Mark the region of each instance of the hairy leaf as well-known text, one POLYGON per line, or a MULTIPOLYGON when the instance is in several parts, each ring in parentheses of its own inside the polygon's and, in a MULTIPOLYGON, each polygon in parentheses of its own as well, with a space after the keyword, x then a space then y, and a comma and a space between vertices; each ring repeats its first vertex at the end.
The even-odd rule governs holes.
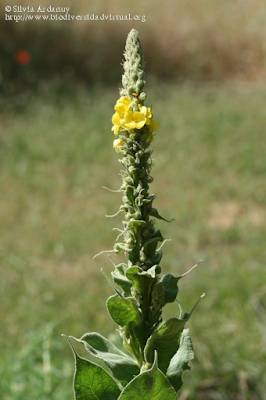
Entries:
POLYGON ((107 308, 112 319, 119 325, 123 327, 128 327, 132 325, 138 324, 141 320, 141 315, 137 307, 135 300, 131 297, 127 298, 123 298, 117 295, 112 295, 107 301, 107 308))
POLYGON ((90 361, 84 359, 78 356, 68 338, 67 339, 72 349, 75 359, 74 389, 75 399, 78 400, 116 400, 120 393, 120 389, 118 387, 116 383, 108 373, 104 369, 90 361))
POLYGON ((141 373, 128 384, 124 389, 118 399, 119 400, 135 400, 139 399, 152 400, 177 400, 176 394, 173 388, 166 377, 158 368, 156 359, 151 369, 141 373))
POLYGON ((104 361, 106 365, 110 368, 112 372, 114 377, 120 381, 123 386, 133 379, 135 375, 139 374, 139 368, 134 359, 119 349, 112 343, 107 339, 98 333, 93 332, 91 333, 87 333, 80 338, 82 339, 74 339, 79 342, 83 343, 87 351, 92 355, 104 361))
POLYGON ((162 234, 161 234, 160 230, 155 231, 146 241, 145 241, 143 246, 145 247, 152 243, 156 243, 157 244, 158 242, 162 242, 163 240, 162 234))
POLYGON ((175 301, 176 297, 177 297, 178 289, 177 283, 180 278, 181 277, 174 277, 173 275, 169 274, 165 275, 164 275, 161 279, 165 292, 164 305, 171 302, 175 301))
POLYGON ((177 352, 171 360, 166 374, 169 380, 176 391, 180 389, 182 385, 182 372, 190 368, 187 363, 194 358, 194 354, 192 342, 189 333, 189 329, 184 329, 181 335, 180 342, 180 346, 177 352))
POLYGON ((179 345, 179 341, 180 335, 186 322, 175 318, 172 318, 167 321, 163 322, 158 328, 150 337, 147 342, 146 346, 144 350, 145 357, 147 362, 151 363, 153 362, 154 352, 156 350, 158 354, 158 365, 161 371, 165 373, 169 365, 170 361, 178 349, 179 345))
POLYGON ((130 296, 130 289, 132 285, 132 284, 127 278, 125 275, 126 264, 120 264, 116 266, 114 271, 111 272, 114 282, 121 287, 123 291, 125 296, 130 296))
POLYGON ((148 296, 150 288, 151 285, 156 276, 156 275, 160 273, 161 269, 159 265, 154 265, 154 266, 147 270, 148 271, 143 270, 139 267, 135 266, 127 268, 126 274, 127 278, 132 282, 136 291, 141 294, 145 293, 148 296))
POLYGON ((155 218, 163 220, 170 223, 171 222, 175 219, 169 220, 168 220, 161 216, 156 208, 152 208, 150 212, 150 216, 155 217, 155 218))

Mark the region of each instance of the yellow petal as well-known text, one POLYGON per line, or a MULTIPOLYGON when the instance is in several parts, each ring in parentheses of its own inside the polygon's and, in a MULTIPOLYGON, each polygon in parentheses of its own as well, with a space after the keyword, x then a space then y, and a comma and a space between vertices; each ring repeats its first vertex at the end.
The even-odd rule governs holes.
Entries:
POLYGON ((120 147, 124 145, 124 143, 121 138, 118 138, 114 140, 113 145, 113 147, 117 153, 118 152, 120 151, 120 147))
POLYGON ((131 104, 131 100, 127 97, 125 96, 120 97, 117 101, 117 105, 119 103, 122 103, 126 105, 130 105, 131 104))
POLYGON ((146 118, 145 117, 142 113, 137 111, 133 112, 131 111, 129 111, 125 113, 124 118, 120 123, 122 127, 129 130, 136 129, 140 129, 144 126, 146 122, 146 118))
POLYGON ((123 103, 119 103, 117 104, 116 104, 114 108, 121 117, 127 110, 127 105, 126 107, 123 103))
POLYGON ((121 125, 113 125, 112 130, 113 132, 114 130, 114 134, 117 136, 119 132, 120 126, 121 125))
POLYGON ((112 121, 113 125, 118 125, 120 124, 120 120, 121 118, 118 112, 114 113, 112 117, 112 121))

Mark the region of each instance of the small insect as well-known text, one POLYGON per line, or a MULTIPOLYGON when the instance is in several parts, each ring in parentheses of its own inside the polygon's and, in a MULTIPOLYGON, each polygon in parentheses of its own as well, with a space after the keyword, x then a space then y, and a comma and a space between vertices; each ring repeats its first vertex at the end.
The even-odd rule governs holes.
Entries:
POLYGON ((133 94, 132 92, 132 96, 134 96, 136 98, 140 97, 139 96, 139 94, 134 92, 133 94))

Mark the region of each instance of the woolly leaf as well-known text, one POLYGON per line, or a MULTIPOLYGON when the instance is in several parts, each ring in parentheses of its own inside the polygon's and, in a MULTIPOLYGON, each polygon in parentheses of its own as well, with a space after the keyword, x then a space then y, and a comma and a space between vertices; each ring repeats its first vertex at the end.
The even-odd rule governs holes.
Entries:
POLYGON ((141 277, 140 273, 141 269, 139 267, 135 266, 131 267, 129 267, 126 272, 126 275, 129 280, 130 281, 132 282, 135 290, 139 293, 143 293, 143 290, 145 286, 146 278, 146 277, 142 275, 141 277))
POLYGON ((104 361, 106 365, 110 368, 112 372, 114 377, 120 381, 123 386, 133 379, 133 377, 139 373, 139 368, 134 359, 125 353, 120 350, 113 344, 107 339, 98 333, 92 332, 94 333, 88 333, 82 336, 81 339, 74 339, 79 342, 83 343, 86 349, 91 355, 104 361))
POLYGON ((155 277, 161 273, 161 267, 158 265, 153 265, 152 267, 145 271, 144 269, 140 274, 143 275, 145 275, 149 277, 154 279, 155 277))
POLYGON ((140 374, 129 383, 124 389, 121 394, 118 398, 118 400, 134 400, 138 399, 153 400, 177 400, 177 396, 173 388, 166 377, 158 368, 156 359, 152 367, 152 368, 140 374))
POLYGON ((157 275, 160 273, 161 269, 159 265, 155 265, 146 271, 141 268, 136 266, 130 267, 126 270, 126 277, 132 282, 135 289, 138 293, 143 294, 145 289, 147 293, 149 293, 150 287, 150 286, 157 275))
POLYGON ((132 285, 133 284, 129 281, 125 275, 125 264, 120 264, 116 266, 114 271, 111 272, 114 281, 117 285, 121 287, 123 291, 125 296, 130 296, 130 289, 132 285))
POLYGON ((78 400, 117 400, 120 393, 120 389, 118 387, 116 383, 111 377, 104 369, 90 361, 84 359, 78 356, 70 342, 68 338, 67 339, 72 349, 75 359, 74 389, 75 399, 78 400))
POLYGON ((155 264, 159 264, 161 260, 163 253, 162 254, 162 249, 158 249, 160 250, 156 251, 155 256, 153 258, 153 263, 155 264))
POLYGON ((192 342, 189 333, 189 329, 184 329, 181 335, 180 342, 180 346, 177 352, 171 360, 166 374, 169 380, 176 391, 180 389, 182 385, 182 374, 185 370, 190 369, 188 362, 194 358, 194 354, 192 342))
POLYGON ((163 238, 161 234, 160 230, 158 230, 154 232, 144 243, 144 247, 145 247, 152 243, 156 243, 157 244, 158 242, 162 242, 163 240, 163 238))
POLYGON ((173 275, 169 274, 165 275, 161 278, 161 279, 165 292, 164 305, 171 302, 175 301, 178 291, 177 283, 180 278, 181 277, 174 277, 173 275))
POLYGON ((175 219, 169 220, 168 220, 161 216, 156 208, 152 208, 150 212, 150 216, 154 217, 158 219, 163 220, 170 223, 171 222, 175 219))
POLYGON ((107 301, 107 308, 112 319, 119 325, 125 327, 129 327, 130 325, 134 325, 139 323, 141 319, 141 316, 138 310, 137 305, 135 301, 132 297, 124 298, 117 295, 112 295, 107 301))
POLYGON ((165 373, 169 365, 170 361, 178 349, 179 347, 179 341, 180 335, 186 322, 175 318, 172 318, 162 323, 154 333, 152 334, 148 340, 144 350, 145 357, 147 362, 152 363, 154 355, 154 351, 157 351, 158 355, 158 365, 161 371, 165 373))

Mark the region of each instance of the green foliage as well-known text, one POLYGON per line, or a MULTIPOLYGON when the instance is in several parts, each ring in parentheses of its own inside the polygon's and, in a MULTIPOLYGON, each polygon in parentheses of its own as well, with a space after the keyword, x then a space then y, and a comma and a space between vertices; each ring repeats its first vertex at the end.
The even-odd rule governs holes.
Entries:
POLYGON ((69 340, 68 340, 73 352, 75 359, 74 389, 75 399, 78 400, 116 400, 120 392, 119 388, 115 382, 112 378, 104 369, 90 361, 82 358, 78 356, 74 349, 69 340))
POLYGON ((178 349, 179 348, 180 336, 183 330, 185 325, 185 321, 173 318, 161 324, 157 330, 150 336, 145 347, 145 358, 147 362, 151 363, 153 362, 154 352, 157 351, 158 355, 158 364, 161 371, 165 373, 169 365, 170 361, 178 349))
POLYGON ((177 283, 180 278, 181 277, 174 277, 173 275, 169 274, 165 275, 164 275, 159 282, 161 283, 164 289, 164 305, 171 302, 174 302, 176 299, 178 291, 177 283))
POLYGON ((166 377, 160 370, 157 366, 156 357, 155 358, 154 363, 151 369, 145 371, 133 379, 125 388, 117 400, 134 400, 138 399, 145 398, 145 400, 163 400, 161 399, 176 400, 177 398, 176 393, 169 383, 166 377))
POLYGON ((112 319, 119 325, 126 328, 130 328, 133 325, 137 325, 141 319, 141 315, 138 309, 136 301, 132 298, 123 298, 117 295, 112 295, 107 301, 107 308, 112 319))
POLYGON ((133 377, 139 373, 139 368, 136 362, 130 355, 123 352, 117 348, 114 344, 104 337, 97 333, 89 333, 82 336, 80 340, 74 339, 84 344, 86 349, 90 355, 95 357, 103 361, 111 370, 113 375, 123 386, 129 382, 133 377))
POLYGON ((190 368, 187 363, 192 360, 194 357, 193 347, 192 344, 188 329, 184 329, 181 335, 180 339, 179 348, 176 353, 172 358, 168 367, 166 374, 170 382, 177 392, 181 387, 183 382, 181 377, 183 372, 187 369, 191 369, 190 368))

